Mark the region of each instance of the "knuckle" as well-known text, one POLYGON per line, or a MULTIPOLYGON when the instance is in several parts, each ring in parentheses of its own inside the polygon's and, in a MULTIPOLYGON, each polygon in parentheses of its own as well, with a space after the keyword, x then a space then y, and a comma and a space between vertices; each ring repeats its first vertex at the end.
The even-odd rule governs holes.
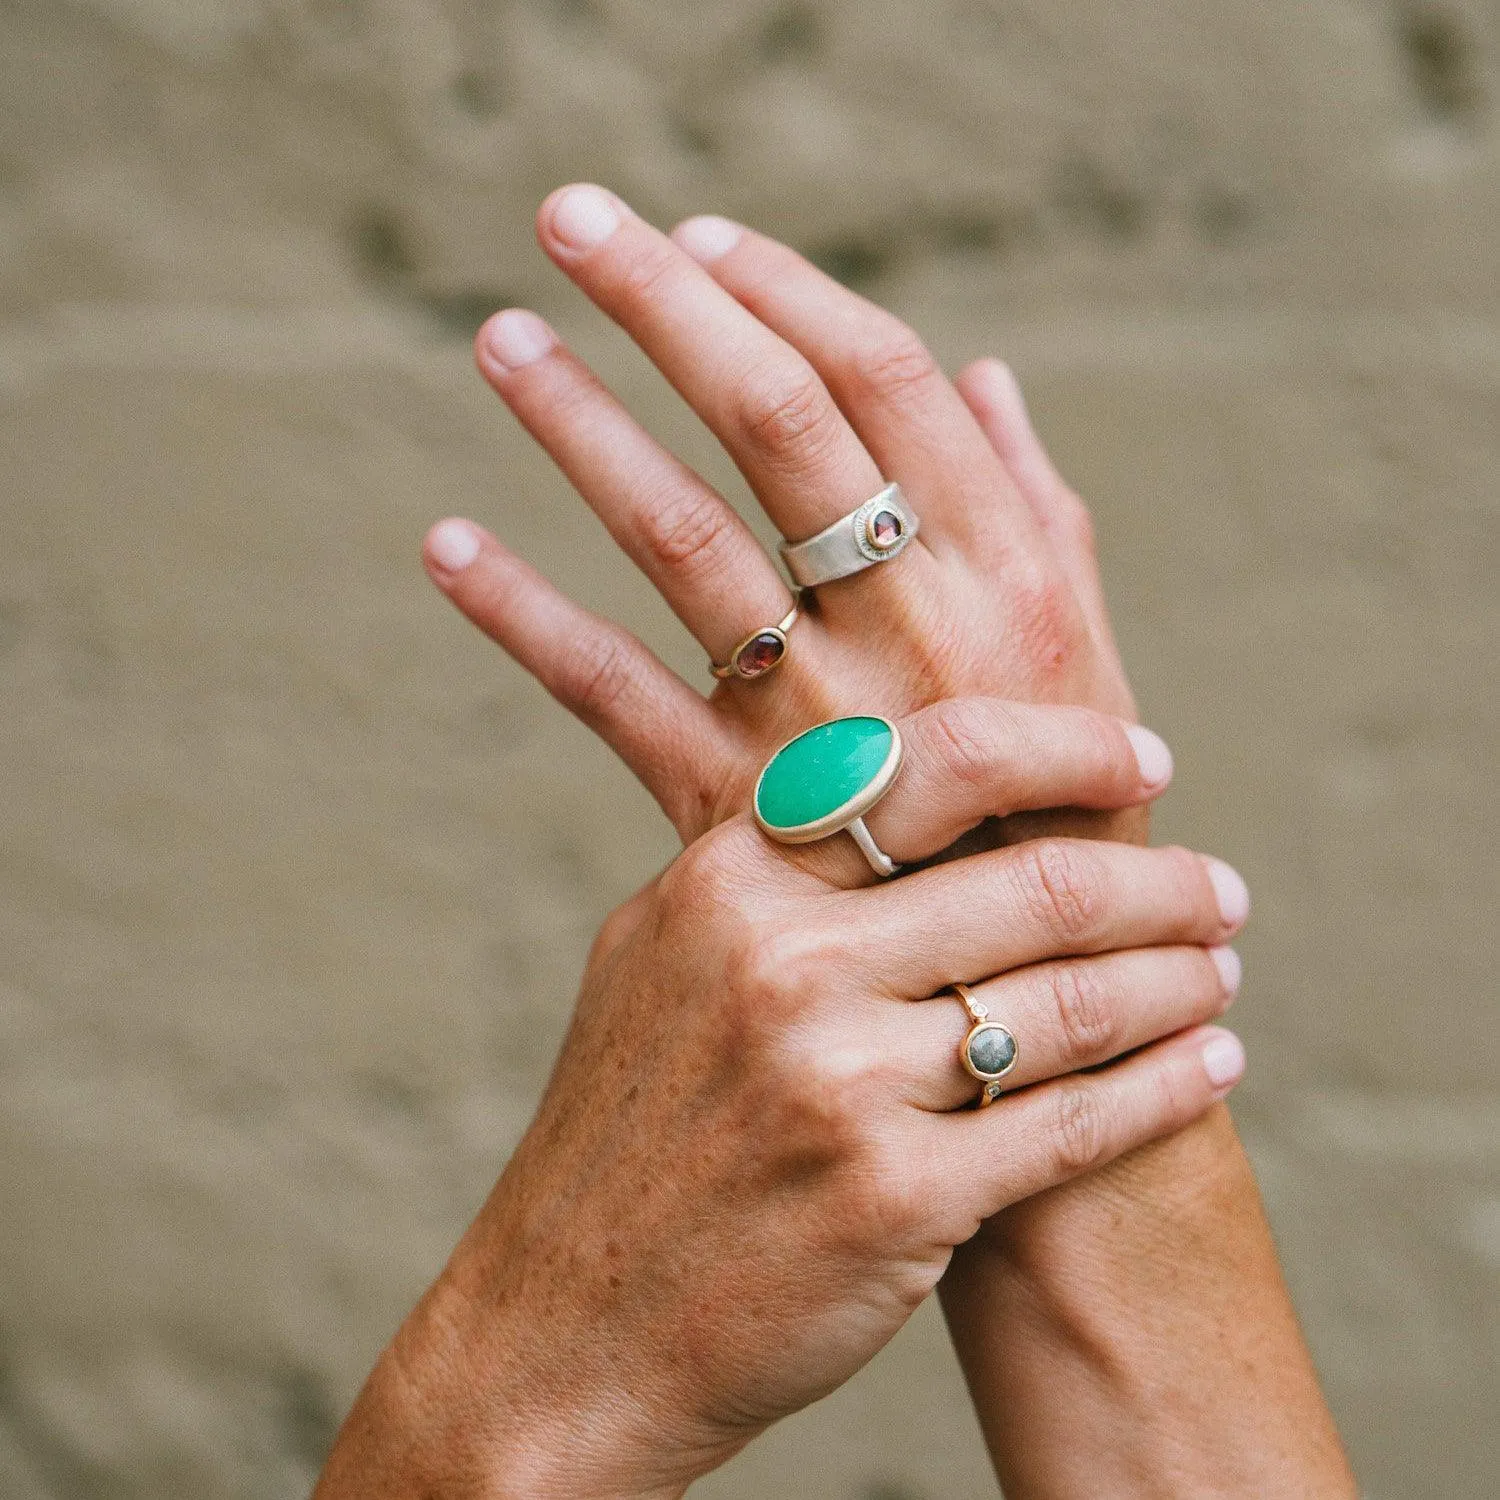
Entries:
POLYGON ((559 695, 573 710, 586 719, 601 721, 611 718, 637 681, 637 660, 627 642, 619 636, 607 634, 600 637, 592 637, 575 648, 559 682, 559 695))
POLYGON ((1061 676, 1082 649, 1086 639, 1077 604, 1065 579, 1042 566, 1017 567, 1009 581, 1011 631, 1021 646, 1023 658, 1030 663, 1037 682, 1044 685, 1061 676))
POLYGON ((851 1179, 856 1212, 873 1242, 884 1247, 902 1244, 927 1218, 926 1191, 909 1155, 875 1147, 864 1152, 851 1179))
POLYGON ((1103 1160, 1107 1150, 1108 1136, 1107 1123, 1096 1091, 1085 1084, 1070 1084, 1058 1089, 1053 1126, 1053 1159, 1060 1178, 1075 1176, 1087 1172, 1103 1160))
POLYGON ((875 395, 887 399, 898 399, 908 392, 920 388, 933 380, 940 372, 935 358, 915 332, 904 324, 893 321, 855 350, 849 361, 849 374, 858 386, 875 395))
POLYGON ((1220 925, 1220 913, 1212 885, 1198 855, 1182 846, 1167 846, 1152 851, 1162 867, 1161 887, 1168 914, 1173 920, 1173 930, 1185 935, 1192 935, 1202 931, 1217 931, 1220 925))
POLYGON ((745 438, 755 450, 772 459, 783 457, 788 451, 819 447, 828 439, 836 412, 830 397, 810 367, 789 372, 783 367, 750 377, 739 395, 739 422, 745 438))
POLYGON ((759 1104, 760 1119, 795 1163, 821 1168, 834 1164, 854 1170, 867 1153, 867 1129, 861 1101, 868 1088, 863 1058, 837 1049, 815 1048, 806 1037, 787 1038, 787 1024, 766 1025, 766 1015, 743 1019, 760 1037, 761 1076, 766 1087, 759 1104))
POLYGON ((1086 747, 1087 762, 1097 777, 1110 783, 1133 787, 1139 783, 1139 768, 1134 750, 1117 720, 1104 714, 1088 710, 1078 710, 1076 731, 1081 747, 1086 747))
POLYGON ((680 268, 679 253, 674 248, 653 243, 640 248, 617 270, 615 290, 620 300, 631 303, 649 303, 659 300, 665 293, 666 284, 676 275, 680 268))
POLYGON ((716 496, 701 494, 678 495, 645 508, 649 529, 649 544, 656 557, 675 573, 701 575, 718 572, 724 561, 729 532, 723 508, 716 496))
POLYGON ((1075 941, 1086 937, 1097 927, 1101 913, 1100 884, 1093 857, 1085 854, 1079 844, 1057 840, 1040 840, 1022 849, 1020 866, 1024 898, 1031 917, 1056 940, 1075 941))
POLYGON ((731 820, 713 827, 684 848, 663 874, 659 887, 665 902, 675 909, 681 909, 692 919, 714 909, 738 904, 748 885, 745 875, 745 829, 731 820))
POLYGON ((1163 1067, 1158 1069, 1152 1084, 1151 1097, 1151 1110, 1147 1125, 1151 1133, 1175 1127, 1192 1119, 1203 1106, 1195 1103, 1193 1093, 1175 1069, 1163 1067))
POLYGON ((996 735, 994 726, 974 702, 962 700, 947 700, 932 711, 929 718, 935 745, 947 775, 966 786, 983 785, 991 781, 995 758, 994 746, 1002 737, 996 735))
MULTIPOLYGON (((755 1023, 779 1032, 790 1019, 805 1013, 809 996, 815 993, 819 982, 818 965, 807 938, 800 933, 747 924, 731 939, 724 959, 723 980, 725 998, 755 1023)), ((722 902, 726 892, 732 901, 734 888, 721 881, 715 886, 722 902)))
POLYGON ((1067 1058, 1074 1068, 1113 1056, 1120 1036, 1120 1007, 1101 978, 1097 966, 1089 964, 1060 964, 1052 968, 1049 978, 1067 1058))

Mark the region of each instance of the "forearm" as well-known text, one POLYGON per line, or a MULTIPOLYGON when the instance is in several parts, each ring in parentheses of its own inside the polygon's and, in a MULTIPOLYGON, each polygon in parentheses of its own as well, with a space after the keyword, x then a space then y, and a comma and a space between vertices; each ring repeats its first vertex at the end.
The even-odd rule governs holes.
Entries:
POLYGON ((1300 1496, 1329 1500, 1357 1492, 1288 1297, 1251 1171, 1225 1108, 1218 1107, 1198 1124, 1080 1180, 1016 1205, 958 1251, 940 1289, 943 1305, 1007 1500, 1039 1500, 1043 1497, 1300 1496))

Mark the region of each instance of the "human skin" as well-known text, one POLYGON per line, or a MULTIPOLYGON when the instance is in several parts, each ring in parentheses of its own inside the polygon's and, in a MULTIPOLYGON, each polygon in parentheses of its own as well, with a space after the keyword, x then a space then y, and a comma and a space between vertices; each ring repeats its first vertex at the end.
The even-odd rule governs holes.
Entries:
MULTIPOLYGON (((1059 478, 1031 429, 1018 388, 1003 364, 984 359, 949 382, 912 331, 770 240, 718 219, 688 221, 668 240, 608 193, 557 192, 540 209, 539 240, 557 264, 641 346, 724 445, 783 535, 804 538, 896 478, 922 518, 922 535, 896 562, 820 588, 773 678, 721 685, 706 701, 627 633, 579 608, 485 532, 457 521, 429 535, 428 572, 457 605, 621 753, 687 840, 744 805, 755 770, 775 743, 835 712, 902 712, 966 692, 1081 704, 1128 716, 1134 709, 1107 619, 1085 507, 1059 478)), ((992 1219, 956 1256, 941 1295, 999 1474, 1012 1497, 1078 1494, 1119 1495, 1352 1495, 1356 1491, 1281 1278, 1254 1181, 1226 1110, 1218 1109, 1175 1137, 992 1219)), ((712 489, 651 440, 538 318, 515 309, 490 321, 476 344, 480 369, 715 661, 748 632, 785 614, 790 594, 749 531, 712 489)), ((1145 815, 1056 813, 984 826, 990 844, 1050 830, 1145 841, 1145 815)))
MULTIPOLYGON (((935 1288, 953 1253, 995 1212, 1201 1115, 1239 1079, 1245 1059, 1233 1035, 1209 1023, 1231 1002, 1238 970, 1224 945, 1243 916, 1232 871, 1192 853, 1052 838, 945 863, 871 890, 847 836, 798 850, 770 843, 743 813, 702 835, 661 877, 608 921, 590 957, 573 1023, 535 1120, 446 1269, 379 1362, 337 1442, 317 1499, 485 1496, 593 1499, 678 1495, 774 1421, 831 1391, 869 1360, 935 1288), (969 1015, 943 988, 954 971, 976 977, 975 994, 1025 1038, 1003 1109, 964 1110, 978 1086, 956 1063, 969 1015), (1086 991, 1110 997, 1097 1032, 1069 1026, 1068 997, 1086 991)), ((903 858, 920 862, 990 812, 1071 804, 1109 810, 1140 804, 1165 784, 1150 739, 1101 714, 980 699, 945 702, 905 720, 906 765, 869 820, 873 835, 903 858), (952 755, 957 722, 987 747, 977 759, 952 755)))

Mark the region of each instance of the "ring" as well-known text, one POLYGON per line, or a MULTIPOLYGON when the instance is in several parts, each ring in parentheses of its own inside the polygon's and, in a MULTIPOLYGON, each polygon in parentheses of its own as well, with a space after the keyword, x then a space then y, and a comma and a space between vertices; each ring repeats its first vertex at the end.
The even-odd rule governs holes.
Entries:
POLYGON ((959 1049, 959 1059, 964 1069, 983 1086, 976 1107, 986 1107, 1000 1097, 1002 1091, 999 1081, 1015 1067, 1019 1054, 1018 1042, 1008 1028, 989 1019, 989 1011, 963 983, 948 986, 965 1007, 972 1024, 959 1049))
POLYGON ((800 615, 800 598, 794 600, 791 610, 777 625, 757 630, 737 644, 724 665, 710 663, 712 675, 718 679, 736 678, 750 680, 766 675, 780 665, 788 649, 788 633, 800 615))
POLYGON ((782 745, 768 760, 757 781, 753 801, 754 816, 761 829, 774 840, 788 844, 810 843, 848 830, 876 874, 888 878, 899 868, 875 843, 862 818, 889 790, 901 767, 904 748, 897 726, 881 716, 856 716, 833 720, 808 729, 782 745))
POLYGON ((794 582, 802 588, 810 588, 848 576, 896 557, 919 531, 919 519, 906 502, 899 484, 892 483, 848 515, 842 517, 813 537, 797 543, 782 541, 778 549, 794 582))

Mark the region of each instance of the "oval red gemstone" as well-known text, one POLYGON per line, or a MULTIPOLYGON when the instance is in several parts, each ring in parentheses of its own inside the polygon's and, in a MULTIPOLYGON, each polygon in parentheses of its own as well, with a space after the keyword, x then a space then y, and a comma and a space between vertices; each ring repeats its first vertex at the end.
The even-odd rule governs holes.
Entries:
POLYGON ((891 511, 883 510, 876 513, 870 521, 869 532, 871 540, 875 546, 883 550, 894 546, 902 534, 901 518, 891 511))
POLYGON ((756 677, 776 666, 784 654, 787 644, 778 634, 763 631, 743 647, 736 658, 736 667, 740 676, 747 678, 756 677))

